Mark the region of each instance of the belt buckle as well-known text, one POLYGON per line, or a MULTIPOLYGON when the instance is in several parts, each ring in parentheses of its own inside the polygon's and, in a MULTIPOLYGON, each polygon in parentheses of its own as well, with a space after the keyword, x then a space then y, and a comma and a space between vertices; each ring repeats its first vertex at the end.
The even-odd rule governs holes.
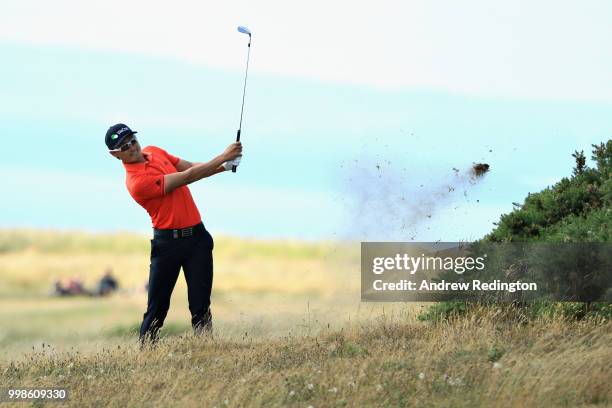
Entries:
POLYGON ((178 239, 179 238, 178 234, 178 230, 173 230, 173 237, 174 239, 178 239))
POLYGON ((189 237, 193 235, 193 228, 191 227, 189 228, 185 228, 181 230, 181 236, 184 237, 189 237))

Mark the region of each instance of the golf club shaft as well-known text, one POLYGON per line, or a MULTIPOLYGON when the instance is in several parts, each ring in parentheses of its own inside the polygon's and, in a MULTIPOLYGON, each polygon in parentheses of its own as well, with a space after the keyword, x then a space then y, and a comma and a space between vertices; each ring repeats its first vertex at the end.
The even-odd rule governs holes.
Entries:
MULTIPOLYGON (((248 48, 246 68, 245 73, 245 77, 243 89, 243 93, 241 111, 239 127, 237 134, 236 141, 238 142, 240 141, 241 133, 241 129, 244 107, 245 96, 246 90, 246 86, 248 74, 248 70, 250 54, 251 41, 251 37, 249 34, 249 39, 248 48)), ((236 172, 237 166, 233 166, 232 168, 232 172, 236 172)))

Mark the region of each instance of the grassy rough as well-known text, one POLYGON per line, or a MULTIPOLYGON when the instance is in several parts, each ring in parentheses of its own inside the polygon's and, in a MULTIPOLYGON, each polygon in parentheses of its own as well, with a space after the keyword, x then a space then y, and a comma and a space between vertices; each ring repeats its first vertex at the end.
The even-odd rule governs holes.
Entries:
POLYGON ((66 387, 71 394, 66 406, 139 406, 168 407, 234 406, 359 407, 449 406, 456 407, 488 406, 511 407, 608 406, 612 401, 612 386, 609 380, 612 373, 612 324, 600 321, 570 322, 559 319, 542 319, 525 323, 504 319, 484 309, 466 319, 455 319, 439 324, 418 322, 414 316, 380 317, 368 324, 349 325, 340 330, 322 332, 315 336, 289 336, 263 341, 225 336, 221 333, 207 339, 187 335, 166 337, 157 348, 141 351, 136 348, 133 339, 124 339, 122 344, 89 353, 69 352, 58 353, 47 347, 33 352, 25 359, 0 366, 0 387, 18 384, 23 387, 66 387))
POLYGON ((136 334, 146 300, 145 292, 121 292, 109 298, 49 298, 45 293, 53 278, 79 275, 92 284, 106 265, 112 265, 125 288, 141 284, 147 273, 149 244, 145 236, 122 234, 116 236, 66 233, 0 230, 0 369, 0 387, 66 387, 71 396, 65 405, 77 407, 196 406, 394 407, 411 406, 486 407, 611 406, 612 323, 600 317, 570 320, 562 313, 540 313, 537 318, 491 309, 470 309, 468 313, 453 315, 454 309, 437 309, 444 320, 419 321, 419 305, 359 304, 359 255, 356 247, 324 243, 267 242, 218 238, 215 251, 216 271, 213 307, 217 334, 211 338, 196 338, 189 334, 189 319, 183 278, 179 279, 163 334, 168 335, 156 349, 141 352, 136 346, 136 334))

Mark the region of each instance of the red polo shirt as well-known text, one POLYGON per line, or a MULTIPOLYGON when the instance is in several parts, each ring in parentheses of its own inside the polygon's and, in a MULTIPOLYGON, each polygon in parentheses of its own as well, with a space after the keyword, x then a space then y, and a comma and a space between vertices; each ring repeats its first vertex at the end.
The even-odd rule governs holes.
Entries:
POLYGON ((192 226, 201 222, 201 217, 187 186, 181 186, 168 194, 164 194, 164 175, 177 172, 176 166, 180 159, 155 146, 146 146, 142 151, 146 162, 138 163, 124 163, 126 170, 126 185, 129 192, 136 202, 146 209, 151 217, 154 228, 163 229, 178 229, 192 226))

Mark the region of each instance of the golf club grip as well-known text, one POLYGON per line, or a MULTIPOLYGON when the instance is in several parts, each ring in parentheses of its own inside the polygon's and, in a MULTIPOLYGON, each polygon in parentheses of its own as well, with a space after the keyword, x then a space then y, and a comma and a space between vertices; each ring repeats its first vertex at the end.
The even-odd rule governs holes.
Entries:
MULTIPOLYGON (((237 133, 236 142, 238 142, 240 141, 241 129, 238 129, 237 133)), ((235 173, 237 169, 237 166, 232 166, 232 172, 235 173)))

